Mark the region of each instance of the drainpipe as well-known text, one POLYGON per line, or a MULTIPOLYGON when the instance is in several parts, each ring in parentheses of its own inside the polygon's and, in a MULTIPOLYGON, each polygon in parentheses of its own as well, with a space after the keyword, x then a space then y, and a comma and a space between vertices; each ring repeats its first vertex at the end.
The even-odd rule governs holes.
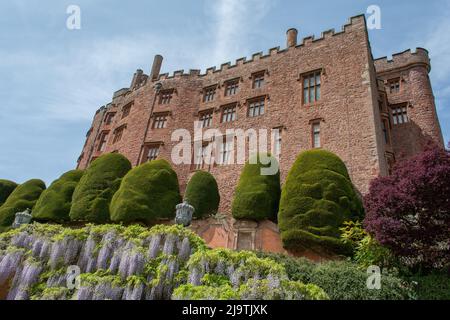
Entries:
POLYGON ((155 104, 159 93, 162 87, 162 83, 158 82, 154 85, 154 92, 155 92, 152 103, 149 117, 146 126, 145 132, 143 137, 139 154, 136 164, 136 166, 138 166, 142 157, 142 153, 144 148, 145 142, 150 126, 151 121, 153 114, 155 104))

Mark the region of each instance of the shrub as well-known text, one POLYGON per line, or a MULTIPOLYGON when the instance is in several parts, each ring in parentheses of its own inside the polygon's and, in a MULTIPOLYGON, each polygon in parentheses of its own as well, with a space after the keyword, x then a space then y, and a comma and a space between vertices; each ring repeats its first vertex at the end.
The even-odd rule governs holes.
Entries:
POLYGON ((218 209, 220 201, 220 197, 216 180, 210 173, 203 171, 197 171, 191 178, 187 185, 184 198, 191 205, 195 208, 194 217, 201 218, 212 215, 216 213, 218 209))
POLYGON ((344 261, 332 261, 321 263, 315 263, 303 258, 295 258, 280 254, 257 253, 261 257, 266 257, 276 261, 284 266, 290 280, 314 284, 323 289, 331 300, 377 300, 381 299, 392 300, 400 300, 414 298, 414 293, 412 288, 407 282, 396 276, 388 273, 383 273, 381 277, 381 290, 372 290, 368 289, 366 284, 368 277, 366 270, 362 269, 355 263, 344 261))
POLYGON ((378 266, 381 268, 394 268, 398 269, 400 266, 397 260, 393 255, 388 248, 381 246, 373 237, 366 233, 359 221, 357 222, 349 221, 344 223, 344 227, 341 229, 342 233, 341 237, 342 241, 351 245, 354 249, 353 259, 357 264, 363 268, 367 268, 372 265, 378 266))
POLYGON ((1 179, 0 180, 0 207, 2 206, 9 196, 14 190, 17 186, 17 185, 15 182, 7 180, 1 179))
POLYGON ((414 276, 409 279, 416 283, 416 289, 417 299, 422 300, 450 300, 450 278, 448 274, 433 273, 435 274, 431 274, 423 276, 414 276))
POLYGON ((143 164, 133 169, 125 176, 119 189, 113 198, 110 206, 111 212, 111 219, 115 222, 134 222, 138 221, 150 223, 159 218, 173 218, 175 213, 175 206, 182 201, 179 190, 177 174, 166 160, 155 160, 143 164))
POLYGON ((119 187, 122 177, 131 169, 131 165, 127 158, 122 155, 115 153, 111 153, 103 155, 94 161, 88 168, 80 180, 74 191, 72 199, 72 204, 69 216, 74 221, 85 221, 101 223, 109 220, 110 215, 109 210, 109 205, 112 197, 119 187))
POLYGON ((72 170, 65 173, 51 184, 40 196, 33 211, 33 219, 40 221, 50 221, 61 222, 70 220, 69 214, 72 202, 72 195, 76 187, 84 172, 80 170, 72 170))
POLYGON ((369 193, 365 198, 367 214, 364 223, 367 231, 382 245, 387 247, 413 270, 429 271, 433 269, 439 269, 450 264, 450 235, 449 231, 450 219, 450 152, 435 146, 430 146, 422 153, 398 164, 390 177, 379 177, 371 182, 369 193))
POLYGON ((10 195, 6 201, 0 209, 0 226, 6 227, 10 226, 14 221, 16 212, 21 212, 27 209, 33 209, 39 197, 46 187, 44 181, 37 179, 33 179, 27 181, 16 188, 10 195))
POLYGON ((261 220, 268 219, 275 220, 279 204, 280 190, 280 179, 279 170, 274 174, 262 175, 262 170, 271 166, 278 168, 278 163, 276 159, 269 155, 264 155, 271 161, 267 164, 263 164, 262 154, 251 157, 244 167, 238 183, 232 205, 232 214, 235 219, 242 219, 261 220))
POLYGON ((315 251, 329 251, 340 254, 347 254, 351 253, 351 247, 340 240, 341 233, 340 228, 345 221, 354 220, 363 217, 363 209, 362 204, 350 180, 345 164, 333 153, 323 150, 310 150, 300 154, 288 174, 286 182, 282 190, 278 221, 284 248, 301 251, 307 249, 315 251))

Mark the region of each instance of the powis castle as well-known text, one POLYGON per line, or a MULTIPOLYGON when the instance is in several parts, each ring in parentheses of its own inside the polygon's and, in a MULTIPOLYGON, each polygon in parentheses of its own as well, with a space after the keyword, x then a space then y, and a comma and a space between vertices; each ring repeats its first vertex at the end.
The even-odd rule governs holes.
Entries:
MULTIPOLYGON (((149 76, 138 69, 132 79, 130 87, 116 91, 111 102, 96 112, 78 163, 78 168, 84 169, 95 159, 105 153, 118 152, 126 156, 134 166, 158 158, 171 159, 172 148, 178 143, 171 140, 172 131, 181 128, 189 130, 194 137, 194 123, 199 122, 203 131, 213 128, 225 133, 227 129, 276 129, 277 135, 269 140, 272 153, 279 159, 281 179, 282 183, 300 151, 316 148, 322 148, 333 152, 344 161, 354 184, 362 194, 367 192, 371 180, 379 175, 389 175, 395 162, 418 153, 431 141, 443 146, 443 139, 437 115, 429 74, 431 67, 428 52, 421 48, 394 54, 391 60, 384 58, 373 58, 364 16, 355 16, 338 32, 331 30, 322 33, 321 38, 307 37, 298 43, 296 29, 287 30, 287 48, 271 48, 267 54, 255 53, 250 60, 242 58, 235 62, 222 64, 220 69, 210 68, 203 74, 199 70, 177 71, 172 75, 160 74, 163 57, 156 55, 149 76)), ((210 245, 246 249, 263 249, 271 251, 282 251, 276 225, 271 222, 235 221, 226 217, 222 220, 198 221, 194 226, 210 245)), ((228 213, 243 164, 211 164, 192 160, 192 164, 172 165, 178 175, 182 192, 194 170, 202 169, 213 174, 217 181, 221 197, 220 212, 228 213)), ((223 141, 214 141, 218 145, 220 157, 226 159, 235 151, 230 140, 224 137, 223 141)), ((213 141, 205 139, 199 145, 204 149, 213 141)))

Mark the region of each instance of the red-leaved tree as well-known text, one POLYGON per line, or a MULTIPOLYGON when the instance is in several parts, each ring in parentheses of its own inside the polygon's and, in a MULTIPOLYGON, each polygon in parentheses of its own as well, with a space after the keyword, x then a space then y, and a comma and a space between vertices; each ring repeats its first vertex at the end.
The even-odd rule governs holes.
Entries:
POLYGON ((412 268, 422 270, 439 269, 450 265, 450 152, 437 146, 429 146, 423 153, 397 164, 391 177, 381 177, 372 181, 368 195, 364 199, 366 211, 366 217, 364 223, 366 230, 381 244, 391 249, 393 253, 412 268))

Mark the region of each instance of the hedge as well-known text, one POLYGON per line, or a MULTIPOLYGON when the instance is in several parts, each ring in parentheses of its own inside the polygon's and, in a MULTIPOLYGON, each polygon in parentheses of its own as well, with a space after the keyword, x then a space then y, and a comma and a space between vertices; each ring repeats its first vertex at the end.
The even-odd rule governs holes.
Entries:
POLYGON ((210 173, 203 171, 196 171, 189 181, 187 185, 184 198, 191 205, 195 208, 194 217, 201 218, 213 215, 217 212, 220 201, 220 197, 216 180, 210 173))
POLYGON ((72 204, 69 216, 72 221, 84 221, 100 223, 108 221, 110 218, 109 206, 112 197, 119 187, 121 180, 131 168, 131 164, 127 158, 117 153, 109 153, 101 156, 92 162, 80 180, 74 191, 72 199, 72 204))
POLYGON ((69 214, 72 202, 73 193, 83 174, 83 171, 79 170, 72 170, 65 173, 51 184, 40 196, 33 211, 33 219, 40 221, 47 221, 62 222, 70 220, 69 214))
POLYGON ((19 186, 13 191, 5 202, 0 209, 0 226, 7 227, 11 226, 14 221, 16 212, 21 212, 27 209, 33 209, 39 197, 46 187, 44 181, 37 179, 33 179, 27 181, 19 186))
POLYGON ((296 258, 280 254, 258 252, 258 257, 269 258, 284 266, 290 280, 314 284, 322 288, 331 300, 400 300, 415 299, 414 289, 411 283, 394 274, 382 273, 381 278, 381 289, 367 289, 367 283, 368 275, 366 269, 360 268, 357 264, 346 261, 332 261, 320 263, 315 263, 304 258, 296 258))
POLYGON ((336 254, 351 254, 351 247, 340 240, 341 233, 340 229, 345 221, 361 219, 364 211, 361 200, 358 196, 350 180, 345 164, 333 153, 323 150, 311 150, 301 153, 297 158, 288 175, 282 191, 278 216, 279 227, 284 248, 301 251, 307 249, 320 252, 326 251, 336 254))
POLYGON ((235 219, 239 219, 262 220, 267 219, 276 220, 280 195, 280 177, 279 170, 273 175, 265 175, 261 174, 262 168, 267 168, 275 163, 278 167, 278 162, 274 157, 267 155, 270 159, 270 164, 262 164, 260 160, 261 155, 256 156, 252 156, 245 165, 241 174, 235 193, 232 205, 232 214, 235 219))
POLYGON ((173 218, 175 215, 175 208, 182 200, 179 190, 178 180, 177 175, 166 160, 161 159, 148 162, 134 168, 125 176, 119 189, 112 199, 110 207, 112 221, 117 222, 141 222, 150 223, 160 218, 173 218))
POLYGON ((0 179, 0 207, 3 205, 9 196, 14 190, 18 185, 14 182, 9 180, 0 179))

